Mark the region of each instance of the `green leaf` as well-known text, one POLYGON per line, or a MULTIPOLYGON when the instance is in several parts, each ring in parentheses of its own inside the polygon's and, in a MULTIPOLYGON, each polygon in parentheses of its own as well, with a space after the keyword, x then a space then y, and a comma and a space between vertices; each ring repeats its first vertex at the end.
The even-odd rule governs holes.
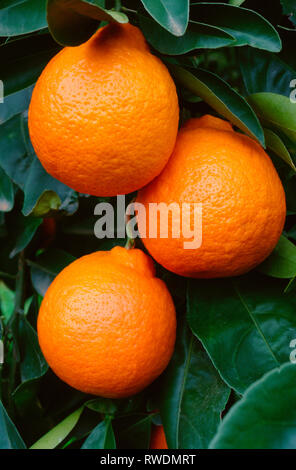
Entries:
POLYGON ((256 93, 248 97, 248 100, 262 122, 268 126, 274 127, 278 129, 291 139, 292 142, 296 143, 296 122, 295 103, 292 103, 288 97, 273 93, 256 93))
POLYGON ((219 113, 245 132, 256 139, 264 146, 265 144, 263 130, 257 117, 245 99, 220 78, 213 73, 200 69, 194 70, 194 74, 178 66, 170 64, 169 67, 177 80, 181 85, 185 87, 194 94, 200 97, 219 113))
POLYGON ((13 185, 10 179, 2 169, 0 167, 0 211, 4 212, 8 212, 12 210, 14 203, 14 192, 13 185))
POLYGON ((103 2, 99 0, 48 0, 47 7, 47 17, 49 29, 55 40, 60 44, 66 46, 76 46, 88 40, 95 32, 98 28, 101 21, 124 23, 128 22, 127 16, 123 13, 111 10, 107 10, 102 7, 103 2))
POLYGON ((0 126, 0 165, 6 173, 24 192, 24 202, 22 212, 26 216, 32 213, 36 216, 42 216, 47 215, 56 210, 72 213, 77 209, 77 193, 57 180, 51 177, 44 169, 34 153, 29 139, 27 121, 22 115, 17 115, 0 126))
POLYGON ((292 278, 296 276, 296 246, 284 236, 281 236, 279 241, 276 247, 272 253, 259 267, 259 271, 270 276, 278 278, 292 278))
POLYGON ((290 19, 293 24, 296 25, 296 8, 295 1, 293 0, 281 0, 281 2, 283 9, 283 13, 289 16, 290 19))
POLYGON ((273 52, 279 52, 281 49, 281 40, 275 28, 264 18, 258 13, 252 10, 231 5, 225 3, 207 2, 196 3, 191 5, 191 13, 190 18, 199 22, 218 27, 236 38, 235 46, 240 46, 249 45, 256 48, 267 50, 273 52))
POLYGON ((248 276, 230 279, 204 281, 200 280, 193 280, 189 282, 188 297, 188 321, 193 332, 201 341, 224 380, 239 393, 243 393, 250 385, 268 371, 289 360, 290 350, 289 345, 291 340, 296 338, 296 319, 295 315, 296 299, 294 293, 284 293, 284 286, 280 281, 253 274, 248 276))
POLYGON ((118 432, 119 448, 122 449, 149 449, 151 432, 151 427, 154 414, 149 414, 139 413, 138 415, 130 416, 132 417, 127 416, 122 418, 121 427, 120 431, 118 432))
POLYGON ((176 36, 182 36, 185 32, 188 24, 189 14, 189 0, 141 0, 144 7, 153 18, 157 22, 164 28, 171 33, 176 36))
POLYGON ((9 289, 4 282, 0 280, 0 307, 1 313, 3 316, 5 320, 5 322, 8 322, 14 310, 15 297, 14 292, 9 289))
POLYGON ((296 449, 296 414, 295 407, 290 405, 296 401, 296 390, 295 386, 296 378, 296 369, 294 364, 285 364, 281 368, 273 370, 249 388, 242 399, 236 404, 233 407, 223 420, 218 432, 211 444, 211 449, 296 449))
POLYGON ((229 4, 232 5, 237 6, 241 6, 244 2, 246 0, 229 0, 229 4))
POLYGON ((112 423, 111 418, 107 416, 102 422, 97 425, 85 441, 81 448, 82 449, 116 449, 116 444, 114 435, 112 427, 112 423))
POLYGON ((41 29, 47 27, 46 16, 46 0, 27 0, 10 7, 0 10, 0 36, 16 36, 33 32, 41 29))
POLYGON ((140 26, 147 40, 155 49, 164 54, 171 55, 177 55, 184 54, 193 50, 206 48, 213 49, 230 45, 234 42, 234 38, 230 35, 217 27, 206 25, 199 23, 190 24, 190 26, 182 37, 177 37, 171 34, 152 20, 143 16, 140 16, 140 26))
POLYGON ((258 50, 254 50, 248 47, 244 47, 239 49, 239 60, 241 73, 244 81, 244 84, 248 94, 252 94, 260 92, 268 92, 281 94, 289 97, 292 90, 291 85, 292 80, 295 79, 296 72, 275 54, 269 52, 258 50))
POLYGON ((0 449, 26 449, 26 446, 21 437, 18 431, 13 423, 9 417, 1 401, 0 402, 0 449))
POLYGON ((21 252, 31 241, 36 232, 37 229, 42 222, 42 219, 33 217, 20 217, 20 225, 17 230, 16 235, 16 239, 14 248, 10 254, 10 258, 12 258, 17 254, 21 252))
MULTIPOLYGON (((5 67, 1 72, 1 79, 4 85, 4 91, 5 99, 4 103, 0 108, 4 109, 0 112, 5 114, 5 110, 10 108, 11 101, 7 99, 7 96, 15 93, 34 84, 42 71, 49 61, 58 51, 59 47, 53 40, 49 34, 40 34, 11 41, 0 46, 0 59, 1 63, 5 63, 5 67)), ((29 91, 29 96, 25 97, 28 104, 30 99, 31 91, 29 91)), ((19 111, 20 112, 27 108, 21 105, 19 111)), ((18 113, 14 112, 10 117, 18 113)), ((2 121, 2 114, 0 114, 1 118, 2 121)))
POLYGON ((29 448, 34 449, 53 449, 57 447, 68 435, 73 429, 76 425, 83 411, 84 407, 82 406, 68 416, 56 426, 43 436, 29 448))
POLYGON ((56 249, 50 249, 38 256, 34 262, 30 261, 28 262, 31 268, 31 276, 32 284, 36 291, 42 296, 44 296, 47 289, 53 280, 60 271, 70 263, 76 259, 71 255, 62 250, 56 249))
POLYGON ((296 172, 296 168, 291 156, 287 148, 281 138, 275 133, 269 129, 264 129, 265 140, 267 148, 271 149, 274 153, 278 155, 284 161, 296 172))
POLYGON ((221 379, 206 353, 201 346, 199 342, 192 334, 183 320, 179 328, 174 355, 165 373, 161 387, 161 399, 160 410, 169 448, 178 449, 200 449, 207 448, 219 425, 221 413, 224 409, 229 397, 230 389, 221 379))
POLYGON ((20 364, 21 379, 23 383, 24 382, 41 377, 47 372, 48 366, 41 351, 39 346, 37 334, 28 321, 24 315, 19 315, 19 320, 18 324, 19 330, 19 346, 21 359, 20 364))
POLYGON ((7 96, 5 98, 4 104, 0 106, 0 125, 14 116, 23 112, 28 108, 31 98, 32 91, 33 87, 31 86, 14 93, 7 96))

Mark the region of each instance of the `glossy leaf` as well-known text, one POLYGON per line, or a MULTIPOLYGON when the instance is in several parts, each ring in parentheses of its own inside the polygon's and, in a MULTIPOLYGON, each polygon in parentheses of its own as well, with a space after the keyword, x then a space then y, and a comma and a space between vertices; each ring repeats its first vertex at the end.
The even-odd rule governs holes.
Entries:
POLYGON ((42 219, 33 217, 21 217, 21 222, 16 233, 16 239, 14 249, 11 251, 10 256, 11 258, 22 251, 31 241, 42 221, 42 219))
POLYGON ((248 94, 252 94, 262 92, 278 93, 289 97, 292 90, 291 85, 292 80, 295 79, 296 72, 288 65, 284 62, 275 54, 269 52, 258 50, 253 50, 248 47, 244 47, 239 49, 239 60, 241 72, 244 82, 244 84, 248 94))
POLYGON ((143 5, 150 15, 164 28, 171 33, 176 36, 182 36, 185 32, 188 24, 189 14, 189 0, 141 0, 143 5))
POLYGON ((19 315, 19 320, 18 324, 19 330, 19 342, 20 354, 21 358, 20 363, 21 380, 24 382, 41 377, 47 372, 48 366, 41 351, 39 346, 37 334, 28 321, 24 315, 19 315))
POLYGON ((216 431, 220 421, 221 414, 225 407, 229 397, 230 389, 222 380, 198 340, 193 335, 184 321, 179 327, 175 352, 162 381, 160 387, 162 391, 160 411, 169 448, 178 449, 202 449, 207 448, 216 431))
POLYGON ((82 406, 68 416, 56 426, 43 436, 36 442, 31 446, 31 449, 53 449, 57 447, 68 435, 72 431, 76 425, 81 415, 83 410, 83 406, 82 406))
POLYGON ((1 280, 0 281, 0 308, 1 314, 4 318, 5 322, 8 322, 13 312, 14 308, 15 297, 14 292, 7 287, 5 283, 1 280))
POLYGON ((169 66, 173 74, 178 82, 194 94, 199 96, 219 113, 245 132, 256 139, 264 146, 265 144, 263 130, 259 122, 257 117, 249 105, 244 98, 219 77, 212 73, 201 69, 197 69, 192 73, 178 66, 169 64, 169 66))
POLYGON ((8 415, 1 401, 0 402, 0 449, 26 449, 26 446, 21 437, 18 431, 8 415))
POLYGON ((260 265, 258 269, 262 272, 270 276, 278 278, 292 278, 296 276, 296 248, 295 244, 290 241, 282 235, 276 247, 270 256, 260 265))
POLYGON ((46 0, 27 0, 23 2, 4 9, 0 10, 0 36, 16 36, 33 32, 41 29, 47 27, 46 16, 46 0))
POLYGON ((28 261, 31 268, 31 278, 33 286, 40 296, 44 296, 47 289, 53 280, 60 271, 70 263, 76 259, 73 256, 66 252, 58 249, 51 249, 38 256, 34 262, 28 261))
POLYGON ((255 11, 246 8, 234 6, 226 3, 203 2, 191 4, 191 12, 190 19, 203 23, 218 27, 222 29, 236 38, 236 46, 240 46, 249 45, 253 47, 270 51, 277 52, 281 51, 281 40, 276 30, 268 21, 255 11))
POLYGON ((152 20, 143 16, 140 16, 140 26, 147 40, 155 49, 164 54, 171 55, 178 55, 187 53, 196 49, 214 49, 230 45, 234 42, 233 36, 216 27, 199 23, 190 24, 190 26, 182 37, 176 37, 167 31, 152 20))
POLYGON ((49 29, 55 40, 60 44, 66 46, 75 46, 84 42, 90 38, 98 28, 101 21, 124 23, 128 23, 128 18, 124 13, 111 10, 107 10, 102 7, 104 2, 99 0, 48 0, 47 7, 47 17, 49 29))
POLYGON ((5 172, 0 167, 0 211, 4 212, 8 212, 12 210, 14 203, 14 191, 12 182, 5 172))
POLYGON ((201 341, 224 380, 233 388, 240 393, 270 370, 289 360, 290 350, 289 344, 292 339, 296 338, 296 319, 295 315, 296 299, 294 293, 284 293, 285 284, 281 285, 279 280, 254 275, 231 279, 202 281, 190 280, 188 294, 188 321, 193 332, 201 341))
POLYGON ((0 125, 14 116, 23 112, 28 108, 31 98, 33 87, 31 86, 9 95, 5 97, 5 104, 0 106, 0 125))
POLYGON ((211 444, 211 449, 296 449, 296 414, 295 407, 290 405, 296 401, 296 390, 295 386, 296 378, 296 369, 294 364, 285 364, 281 368, 273 370, 267 374, 260 380, 252 385, 246 392, 243 398, 236 404, 233 407, 223 420, 218 432, 211 444))
MULTIPOLYGON (((39 35, 30 36, 11 41, 0 46, 0 59, 1 63, 5 63, 5 67, 1 72, 1 79, 4 85, 4 92, 5 98, 4 105, 0 105, 0 117, 2 121, 2 113, 5 113, 5 110, 10 108, 11 100, 7 99, 7 96, 18 92, 34 84, 44 68, 49 61, 58 51, 59 47, 48 34, 37 34, 39 35)), ((27 108, 21 106, 19 113, 27 108)), ((27 104, 30 97, 31 96, 27 96, 27 104)), ((13 112, 10 117, 18 113, 13 112)))
POLYGON ((115 437, 113 432, 111 418, 107 416, 102 422, 97 425, 82 445, 81 449, 116 449, 115 437))
POLYGON ((283 160, 296 172, 296 168, 291 156, 287 148, 281 138, 274 132, 269 129, 264 129, 264 132, 267 149, 268 148, 270 149, 283 160))
POLYGON ((288 97, 272 93, 256 93, 249 96, 248 100, 262 122, 278 129, 286 135, 292 142, 296 143, 296 122, 295 103, 292 103, 288 97))

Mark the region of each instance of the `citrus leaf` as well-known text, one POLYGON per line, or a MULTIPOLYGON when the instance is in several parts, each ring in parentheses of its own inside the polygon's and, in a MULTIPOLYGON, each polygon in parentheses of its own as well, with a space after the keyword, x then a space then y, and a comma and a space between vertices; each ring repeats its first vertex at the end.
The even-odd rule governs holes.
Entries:
POLYGON ((264 132, 266 144, 267 148, 271 149, 274 153, 278 155, 284 161, 296 172, 296 168, 291 156, 287 148, 281 138, 275 133, 269 129, 264 129, 264 132))
POLYGON ((263 17, 258 13, 252 10, 224 3, 208 2, 200 2, 191 5, 191 13, 190 18, 199 22, 218 27, 225 31, 236 38, 236 46, 240 46, 249 45, 255 48, 267 50, 273 52, 279 52, 281 49, 281 40, 275 28, 263 17))
POLYGON ((200 97, 219 113, 242 130, 260 142, 264 147, 265 143, 263 130, 257 117, 245 99, 220 78, 213 73, 200 69, 195 69, 194 74, 176 65, 169 64, 170 69, 178 82, 194 94, 200 97))
POLYGON ((4 105, 0 106, 0 125, 14 116, 23 112, 28 108, 31 98, 33 88, 32 86, 22 89, 16 92, 5 97, 4 105))
POLYGON ((281 367, 272 371, 267 374, 260 380, 252 385, 246 392, 243 398, 236 404, 233 407, 223 420, 218 432, 211 444, 212 449, 296 449, 296 410, 291 404, 296 402, 296 391, 295 387, 296 375, 296 369, 294 364, 286 364, 281 367))
POLYGON ((234 42, 234 38, 230 35, 217 27, 196 23, 190 25, 185 34, 181 37, 174 36, 150 19, 140 15, 140 26, 147 40, 155 49, 164 54, 171 55, 177 55, 184 54, 193 50, 206 48, 213 49, 226 46, 231 44, 234 42))
POLYGON ((1 401, 0 402, 0 449, 26 449, 26 446, 21 437, 18 431, 8 415, 1 401))
POLYGON ((296 246, 284 236, 281 236, 280 240, 272 253, 259 267, 259 271, 270 276, 278 278, 294 278, 296 275, 296 246))
POLYGON ((111 418, 107 416, 102 422, 97 425, 85 441, 81 448, 82 449, 116 449, 116 444, 112 426, 111 418))
POLYGON ((216 431, 220 421, 220 416, 225 407, 229 397, 230 389, 222 380, 198 340, 194 337, 183 320, 179 327, 174 355, 164 375, 161 385, 161 397, 160 410, 169 448, 180 449, 200 449, 207 448, 216 431))
POLYGON ((28 217, 20 217, 20 225, 16 231, 16 239, 14 248, 10 254, 10 258, 13 258, 17 254, 21 252, 31 241, 36 232, 37 228, 39 227, 42 222, 42 218, 28 217))
POLYGON ((75 46, 84 42, 90 38, 98 28, 101 21, 124 23, 129 22, 127 17, 124 13, 103 9, 104 2, 99 0, 48 0, 47 7, 47 19, 50 32, 56 41, 60 44, 66 46, 75 46))
MULTIPOLYGON (((1 113, 5 112, 6 108, 10 106, 10 100, 7 99, 7 96, 17 92, 34 84, 45 66, 49 61, 58 51, 59 47, 53 40, 49 34, 40 34, 14 40, 0 46, 0 59, 1 63, 5 63, 5 68, 1 72, 1 79, 4 85, 4 97, 5 95, 4 105, 1 105, 1 113)), ((27 108, 23 108, 19 110, 22 111, 27 108)), ((15 111, 10 117, 16 114, 15 111)), ((2 113, 0 117, 2 121, 2 113)))
POLYGON ((28 263, 30 266, 32 284, 35 289, 39 295, 44 296, 49 286, 59 272, 65 267, 75 260, 73 256, 63 250, 52 248, 39 255, 34 262, 28 260, 28 263))
POLYGON ((76 425, 83 411, 84 407, 82 406, 68 416, 56 426, 43 436, 29 448, 34 449, 53 449, 57 447, 68 435, 73 429, 76 425))
POLYGON ((157 22, 164 28, 171 33, 176 36, 182 36, 185 32, 188 24, 189 14, 189 0, 141 0, 144 7, 153 18, 157 22))
POLYGON ((41 29, 47 27, 46 16, 46 0, 27 0, 21 3, 13 4, 11 7, 0 10, 0 36, 17 36, 33 32, 41 29))
POLYGON ((254 50, 247 47, 242 47, 239 51, 239 60, 241 73, 244 81, 244 84, 248 94, 252 94, 260 92, 268 92, 281 94, 289 97, 291 92, 291 83, 294 78, 295 80, 296 72, 291 67, 284 62, 275 54, 260 50, 254 50))
POLYGON ((5 321, 8 322, 14 310, 15 297, 14 292, 9 289, 3 281, 0 281, 0 307, 1 313, 4 318, 5 321))
POLYGON ((257 93, 249 96, 248 100, 262 122, 268 126, 274 127, 278 129, 291 139, 292 142, 296 143, 296 122, 295 103, 292 103, 288 97, 273 93, 257 93))
POLYGON ((19 334, 18 333, 19 343, 18 341, 20 352, 20 366, 21 378, 22 382, 30 381, 31 380, 36 379, 44 375, 48 371, 48 366, 41 351, 39 346, 37 334, 24 315, 19 315, 19 320, 18 324, 19 334))
POLYGON ((10 179, 2 169, 0 167, 0 211, 4 212, 8 212, 12 210, 14 203, 14 192, 13 185, 10 179))
POLYGON ((295 315, 296 299, 294 293, 284 293, 284 285, 278 280, 254 275, 233 279, 202 281, 190 281, 188 292, 188 322, 193 332, 201 341, 224 380, 239 393, 243 393, 252 383, 262 377, 266 372, 279 366, 289 360, 290 350, 289 345, 291 340, 296 338, 296 319, 295 315))
POLYGON ((281 0, 281 2, 283 9, 283 13, 289 16, 289 18, 294 25, 296 25, 296 8, 295 1, 293 0, 281 0))

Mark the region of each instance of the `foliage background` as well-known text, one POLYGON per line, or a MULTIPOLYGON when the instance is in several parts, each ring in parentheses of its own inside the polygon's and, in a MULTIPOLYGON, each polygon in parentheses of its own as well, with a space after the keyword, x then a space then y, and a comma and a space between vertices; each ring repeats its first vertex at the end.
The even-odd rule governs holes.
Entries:
MULTIPOLYGON (((296 116, 295 108, 296 58, 294 47, 296 36, 296 2, 289 0, 261 2, 250 0, 203 2, 184 0, 139 0, 131 1, 71 0, 38 0, 2 0, 0 4, 0 77, 4 85, 5 100, 0 105, 0 336, 4 344, 4 364, 0 366, 0 448, 148 448, 152 423, 163 423, 170 448, 296 448, 295 368, 291 361, 296 336, 295 293, 296 261, 296 213, 295 190, 296 116), (131 22, 141 28, 153 51, 167 64, 177 84, 181 110, 181 124, 186 118, 210 112, 229 119, 240 131, 248 133, 266 147, 283 181, 287 198, 287 219, 284 233, 273 254, 255 271, 235 279, 198 281, 181 278, 157 266, 158 275, 165 280, 174 298, 178 315, 178 336, 175 353, 167 370, 156 382, 137 396, 123 400, 111 400, 87 396, 63 384, 48 368, 39 348, 36 332, 36 321, 39 305, 48 286, 58 272, 76 257, 97 250, 109 249, 116 244, 124 245, 126 240, 99 240, 94 237, 94 207, 100 199, 77 193, 52 178, 44 171, 34 153, 27 131, 27 110, 33 86, 46 63, 64 45, 74 46, 88 39, 99 26, 109 21, 131 22)), ((108 198, 115 206, 116 198, 108 198)))

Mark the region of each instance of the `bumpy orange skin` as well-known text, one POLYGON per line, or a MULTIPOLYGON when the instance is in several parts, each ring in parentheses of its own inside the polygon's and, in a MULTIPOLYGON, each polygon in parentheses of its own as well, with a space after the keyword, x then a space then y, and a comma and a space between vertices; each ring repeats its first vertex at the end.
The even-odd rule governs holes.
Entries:
POLYGON ((73 387, 84 392, 111 398, 125 397, 135 394, 144 388, 160 375, 167 365, 173 352, 176 332, 176 318, 174 305, 169 292, 163 281, 155 277, 152 260, 140 250, 127 250, 120 247, 116 247, 109 252, 97 252, 83 257, 70 264, 58 275, 50 286, 42 302, 38 318, 38 335, 40 346, 47 361, 55 373, 64 381, 73 387))
MULTIPOLYGON (((234 132, 229 123, 210 116, 205 116, 199 119, 191 119, 179 133, 173 154, 161 175, 140 191, 137 200, 146 206, 147 218, 147 238, 143 238, 144 244, 155 260, 169 270, 183 276, 198 278, 215 278, 239 275, 250 270, 263 261, 271 252, 275 246, 283 229, 286 211, 285 196, 281 182, 270 158, 256 142, 247 136, 234 132), (169 213, 169 239, 149 238, 149 209, 147 205, 152 202, 202 203, 202 245, 196 249, 184 249, 184 237, 172 238, 172 217, 169 213)), ((143 233, 144 214, 139 214, 139 230, 143 233)), ((191 229, 193 217, 193 206, 191 206, 191 229)))
POLYGON ((150 445, 150 449, 168 449, 168 447, 165 435, 163 426, 162 425, 158 426, 154 425, 152 428, 150 445))
POLYGON ((36 84, 29 109, 29 128, 31 140, 37 155, 47 172, 70 187, 80 192, 100 196, 112 196, 131 192, 145 185, 160 173, 171 155, 177 136, 179 112, 177 95, 174 83, 167 69, 159 59, 151 54, 142 34, 139 29, 129 24, 111 24, 102 28, 87 42, 77 47, 66 47, 51 60, 44 70, 36 84))

